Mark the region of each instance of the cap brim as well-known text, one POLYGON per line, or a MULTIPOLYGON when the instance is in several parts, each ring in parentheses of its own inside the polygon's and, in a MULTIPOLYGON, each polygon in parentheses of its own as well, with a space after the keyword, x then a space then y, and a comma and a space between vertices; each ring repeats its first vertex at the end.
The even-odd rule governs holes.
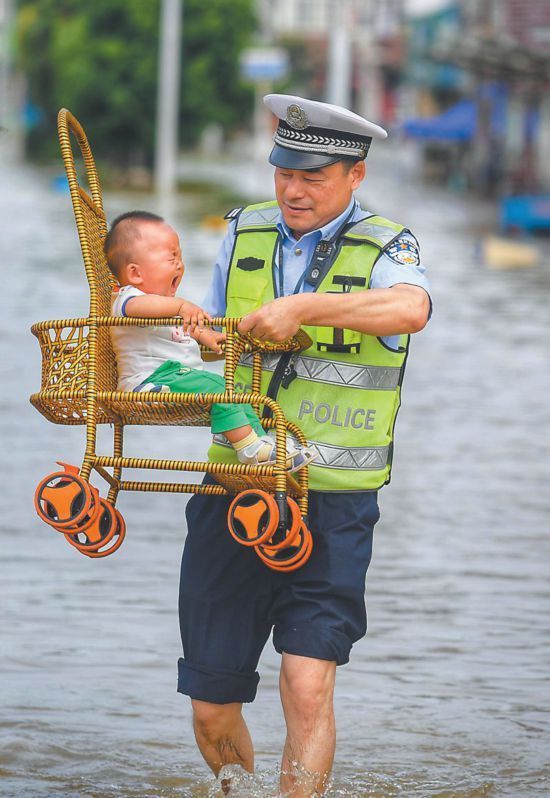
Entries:
POLYGON ((308 153, 289 149, 275 144, 269 156, 269 163, 277 167, 290 169, 303 170, 317 169, 338 162, 344 158, 340 155, 333 155, 329 156, 313 153, 308 153))

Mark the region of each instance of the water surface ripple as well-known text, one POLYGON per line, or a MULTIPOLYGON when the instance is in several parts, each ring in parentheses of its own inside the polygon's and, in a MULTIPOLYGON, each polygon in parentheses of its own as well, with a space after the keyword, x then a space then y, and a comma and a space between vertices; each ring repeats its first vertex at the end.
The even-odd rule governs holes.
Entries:
MULTIPOLYGON (((381 493, 382 512, 368 584, 369 635, 355 647, 351 664, 339 670, 336 702, 339 736, 331 798, 518 798, 550 795, 549 744, 549 684, 548 487, 550 388, 547 347, 550 262, 547 245, 539 268, 516 272, 486 271, 476 257, 476 238, 490 213, 485 205, 406 182, 402 168, 374 160, 365 200, 375 210, 406 222, 421 239, 423 257, 430 266, 436 309, 431 328, 414 340, 399 420, 393 483, 381 493)), ((28 404, 28 395, 39 386, 40 356, 28 326, 39 319, 86 315, 87 296, 68 196, 53 192, 45 174, 4 164, 0 196, 0 261, 3 272, 3 311, 0 317, 2 386, 2 571, 0 577, 3 674, 0 683, 0 795, 5 796, 61 796, 65 798, 209 798, 217 793, 193 744, 188 702, 175 692, 179 637, 176 611, 178 563, 185 534, 183 496, 123 494, 119 502, 130 532, 117 555, 97 562, 80 556, 33 515, 32 494, 37 481, 52 469, 57 458, 80 463, 84 444, 83 429, 51 425, 28 404)), ((278 657, 268 644, 261 663, 262 679, 256 704, 246 711, 257 746, 258 777, 242 786, 239 796, 273 796, 284 726, 277 694, 278 657)), ((193 199, 184 196, 173 215, 182 232, 188 272, 180 291, 200 301, 221 235, 203 230, 193 222, 193 199)), ((128 431, 128 453, 201 458, 209 437, 206 430, 145 428, 128 431)), ((110 217, 137 204, 155 209, 154 201, 110 195, 106 202, 110 217)), ((109 430, 101 430, 101 446, 107 447, 109 430)))

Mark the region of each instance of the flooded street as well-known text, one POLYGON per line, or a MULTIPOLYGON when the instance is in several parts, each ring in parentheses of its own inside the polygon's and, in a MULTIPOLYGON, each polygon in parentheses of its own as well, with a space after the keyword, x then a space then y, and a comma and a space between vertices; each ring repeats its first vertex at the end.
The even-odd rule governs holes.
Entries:
MULTIPOLYGON (((336 701, 339 736, 331 798, 527 798, 550 795, 550 588, 548 580, 550 553, 550 369, 548 363, 550 245, 538 240, 543 256, 537 268, 513 271, 488 270, 479 262, 478 239, 492 219, 491 208, 475 200, 420 186, 412 165, 392 152, 383 156, 372 153, 362 205, 409 226, 419 239, 434 291, 434 317, 427 329, 413 340, 397 428, 393 480, 380 494, 381 515, 368 582, 369 633, 354 648, 350 664, 338 670, 336 701)), ((60 460, 81 464, 85 428, 52 425, 29 404, 28 397, 40 385, 40 352, 29 326, 39 320, 87 315, 88 296, 69 195, 55 191, 46 173, 0 162, 0 262, 2 270, 1 358, 2 382, 2 481, 0 578, 2 661, 0 733, 0 796, 78 798, 210 798, 218 794, 194 744, 188 701, 176 693, 176 663, 180 650, 177 610, 179 563, 185 532, 185 496, 122 493, 118 503, 129 527, 125 543, 116 555, 97 561, 81 556, 35 516, 32 500, 35 485, 60 460)), ((268 642, 261 662, 258 698, 245 712, 256 744, 258 774, 235 798, 273 798, 284 727, 277 689, 279 658, 268 642)), ((222 232, 199 226, 197 197, 184 194, 169 218, 182 234, 187 273, 178 293, 201 302, 222 232)), ((130 428, 127 437, 128 455, 202 459, 210 436, 205 428, 130 428)), ((134 207, 163 212, 151 196, 105 195, 108 218, 134 207)), ((271 186, 261 173, 253 189, 257 202, 272 197, 271 186)), ((100 442, 107 451, 110 431, 101 429, 100 442)))

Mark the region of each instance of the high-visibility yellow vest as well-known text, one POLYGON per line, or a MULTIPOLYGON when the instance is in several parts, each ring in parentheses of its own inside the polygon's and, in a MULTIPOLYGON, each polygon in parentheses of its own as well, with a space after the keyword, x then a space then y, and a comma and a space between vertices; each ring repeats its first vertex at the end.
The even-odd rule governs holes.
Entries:
MULTIPOLYGON (((390 350, 378 337, 347 329, 304 326, 312 341, 311 347, 297 355, 286 355, 284 374, 278 364, 282 355, 264 355, 261 392, 272 396, 280 405, 288 420, 300 426, 309 442, 317 449, 318 457, 309 467, 311 489, 321 491, 357 491, 374 490, 389 482, 392 461, 394 424, 400 404, 400 393, 410 336, 400 335, 398 351, 390 350)), ((276 203, 263 203, 245 207, 238 218, 235 242, 227 280, 227 317, 243 316, 275 298, 274 265, 278 247, 278 232, 276 224, 280 211, 276 203)), ((404 231, 403 227, 379 216, 371 216, 364 220, 347 225, 340 237, 337 256, 317 288, 318 292, 350 292, 367 290, 373 267, 381 252, 404 231)), ((251 390, 251 356, 244 355, 235 372, 236 390, 251 390)), ((211 461, 233 463, 238 462, 233 448, 216 441, 208 451, 211 461)))

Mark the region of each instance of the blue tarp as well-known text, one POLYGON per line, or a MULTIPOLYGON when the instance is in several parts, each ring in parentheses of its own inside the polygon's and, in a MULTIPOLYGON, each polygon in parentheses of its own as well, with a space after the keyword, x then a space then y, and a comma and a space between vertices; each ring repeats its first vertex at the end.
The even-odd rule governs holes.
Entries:
POLYGON ((505 230, 511 227, 526 230, 550 230, 550 195, 525 195, 504 198, 501 203, 501 227, 505 230))
POLYGON ((477 110, 476 105, 472 100, 464 99, 438 116, 427 118, 420 118, 408 120, 403 124, 403 131, 414 138, 450 141, 469 141, 474 136, 477 124, 477 110))

